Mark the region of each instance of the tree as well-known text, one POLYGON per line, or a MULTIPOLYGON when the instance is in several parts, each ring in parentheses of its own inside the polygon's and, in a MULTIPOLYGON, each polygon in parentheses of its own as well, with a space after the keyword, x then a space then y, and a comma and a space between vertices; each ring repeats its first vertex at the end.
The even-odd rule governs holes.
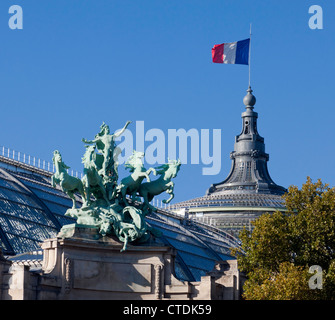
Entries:
POLYGON ((270 214, 266 213, 253 222, 253 231, 245 229, 241 232, 240 237, 242 244, 240 249, 233 249, 233 253, 237 256, 240 270, 246 273, 247 280, 244 286, 244 299, 251 299, 335 299, 335 188, 330 188, 327 184, 323 184, 320 179, 315 183, 308 177, 306 182, 300 190, 295 186, 289 187, 288 191, 284 196, 287 211, 270 214), (308 271, 313 264, 322 267, 322 289, 310 289, 309 284, 312 275, 308 271))

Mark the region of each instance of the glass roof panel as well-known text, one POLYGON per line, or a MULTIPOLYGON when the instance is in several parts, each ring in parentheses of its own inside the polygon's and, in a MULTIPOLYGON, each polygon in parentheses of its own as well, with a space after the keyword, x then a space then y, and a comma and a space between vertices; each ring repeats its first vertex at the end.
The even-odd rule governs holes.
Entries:
POLYGON ((56 203, 60 203, 63 204, 69 208, 72 207, 72 200, 69 198, 60 197, 56 195, 42 191, 43 190, 34 189, 33 191, 40 199, 45 200, 51 201, 56 203))
POLYGON ((44 211, 31 207, 20 204, 19 204, 5 200, 0 199, 0 212, 3 213, 21 218, 35 222, 51 226, 54 226, 51 220, 46 217, 44 211))
MULTIPOLYGON (((62 204, 59 204, 45 200, 44 199, 44 204, 48 207, 50 211, 56 214, 59 214, 64 215, 69 208, 70 207, 62 204)), ((72 204, 71 205, 72 207, 72 204)))
MULTIPOLYGON (((205 276, 207 272, 207 270, 206 270, 200 269, 193 267, 189 267, 189 269, 192 274, 196 280, 196 281, 200 281, 202 276, 205 276)), ((210 271, 213 269, 209 269, 208 271, 210 271)))
POLYGON ((14 182, 6 180, 7 179, 0 179, 0 187, 5 187, 5 188, 17 191, 21 191, 22 193, 22 188, 21 188, 14 183, 14 182))
POLYGON ((198 243, 192 236, 185 235, 182 230, 178 229, 174 227, 174 231, 170 230, 170 225, 163 223, 159 223, 151 221, 149 223, 156 228, 163 232, 164 235, 168 237, 177 239, 178 240, 187 242, 192 243, 196 245, 199 245, 199 241, 198 243))
POLYGON ((3 253, 7 254, 7 252, 11 250, 7 245, 6 241, 4 241, 6 240, 2 238, 4 235, 0 227, 0 248, 2 249, 3 253))
POLYGON ((25 238, 10 234, 7 235, 7 236, 12 247, 16 254, 22 253, 35 250, 39 250, 41 249, 37 242, 30 239, 25 238))
POLYGON ((4 253, 5 252, 9 250, 8 249, 4 242, 2 240, 0 236, 0 247, 4 253))
POLYGON ((0 224, 8 239, 10 244, 16 253, 21 253, 26 251, 29 246, 29 251, 34 249, 39 248, 38 243, 48 238, 53 237, 57 234, 57 229, 49 227, 27 221, 11 216, 5 215, 0 213, 0 224))
POLYGON ((14 235, 27 237, 33 239, 44 239, 49 236, 52 231, 56 230, 56 228, 53 228, 39 224, 33 223, 32 222, 15 217, 6 215, 0 213, 0 220, 1 226, 4 232, 14 234, 14 235))
POLYGON ((195 267, 200 268, 204 270, 212 270, 215 264, 216 259, 209 259, 202 257, 194 255, 191 253, 184 252, 182 251, 178 251, 178 252, 185 263, 190 267, 195 267))
POLYGON ((77 219, 69 217, 62 215, 54 214, 54 215, 62 226, 64 225, 71 224, 75 223, 77 219))
POLYGON ((179 251, 183 251, 195 254, 206 258, 215 259, 212 255, 209 249, 204 248, 206 247, 201 247, 190 244, 189 243, 177 240, 170 237, 169 236, 168 240, 170 244, 174 247, 178 249, 178 253, 179 251))
POLYGON ((203 241, 207 243, 206 244, 219 254, 230 254, 230 249, 233 247, 221 241, 215 241, 215 239, 202 238, 203 241))
POLYGON ((187 276, 187 274, 184 269, 179 262, 177 257, 175 260, 175 274, 178 279, 185 281, 193 281, 193 279, 189 279, 191 278, 187 276))
POLYGON ((58 195, 62 197, 66 196, 65 195, 62 191, 52 187, 50 182, 50 186, 44 185, 46 184, 38 183, 25 179, 21 179, 19 180, 29 188, 32 188, 41 190, 58 195))
POLYGON ((41 208, 32 197, 27 194, 3 188, 0 188, 0 198, 5 199, 19 203, 20 203, 36 207, 40 209, 42 209, 41 208))

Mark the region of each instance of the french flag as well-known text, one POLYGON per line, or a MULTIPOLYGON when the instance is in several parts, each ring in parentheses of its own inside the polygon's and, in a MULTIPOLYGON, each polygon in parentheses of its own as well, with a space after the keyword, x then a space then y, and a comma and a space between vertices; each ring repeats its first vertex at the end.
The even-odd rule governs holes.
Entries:
POLYGON ((214 63, 235 64, 240 64, 249 65, 249 54, 250 38, 244 40, 230 43, 226 43, 214 45, 212 49, 212 58, 214 63))

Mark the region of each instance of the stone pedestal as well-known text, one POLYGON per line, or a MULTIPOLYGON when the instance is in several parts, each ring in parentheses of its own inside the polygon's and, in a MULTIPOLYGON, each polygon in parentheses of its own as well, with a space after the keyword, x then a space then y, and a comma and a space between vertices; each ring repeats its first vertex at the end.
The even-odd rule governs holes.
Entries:
POLYGON ((243 275, 238 271, 237 260, 229 260, 225 261, 218 261, 211 272, 207 274, 214 280, 215 284, 213 288, 213 293, 212 297, 216 300, 239 300, 242 292, 241 288, 245 280, 243 275))
POLYGON ((213 270, 201 278, 199 282, 180 281, 175 277, 174 264, 176 253, 175 249, 156 242, 150 245, 128 245, 127 250, 120 252, 124 244, 113 238, 99 236, 99 229, 90 227, 74 224, 67 226, 57 238, 45 240, 41 246, 44 252, 42 268, 33 271, 27 266, 9 262, 0 255, 0 299, 7 300, 188 300, 239 299, 240 291, 240 279, 236 261, 232 260, 218 262, 213 270))
POLYGON ((166 286, 170 288, 169 295, 178 298, 187 299, 190 292, 189 286, 183 282, 177 280, 173 275, 173 271, 175 253, 174 249, 166 246, 129 246, 125 252, 120 252, 124 244, 107 237, 97 240, 98 229, 77 226, 73 228, 69 227, 69 238, 58 238, 46 240, 42 245, 44 252, 42 271, 40 278, 37 300, 52 299, 119 299, 123 300, 150 299, 163 299, 166 286))

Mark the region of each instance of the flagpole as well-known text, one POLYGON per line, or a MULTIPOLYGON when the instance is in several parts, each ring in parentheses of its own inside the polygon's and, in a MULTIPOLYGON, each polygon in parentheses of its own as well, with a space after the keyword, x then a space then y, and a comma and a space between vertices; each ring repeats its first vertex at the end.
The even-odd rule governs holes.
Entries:
POLYGON ((252 29, 252 25, 250 22, 250 36, 249 51, 249 89, 251 86, 251 41, 252 29))

